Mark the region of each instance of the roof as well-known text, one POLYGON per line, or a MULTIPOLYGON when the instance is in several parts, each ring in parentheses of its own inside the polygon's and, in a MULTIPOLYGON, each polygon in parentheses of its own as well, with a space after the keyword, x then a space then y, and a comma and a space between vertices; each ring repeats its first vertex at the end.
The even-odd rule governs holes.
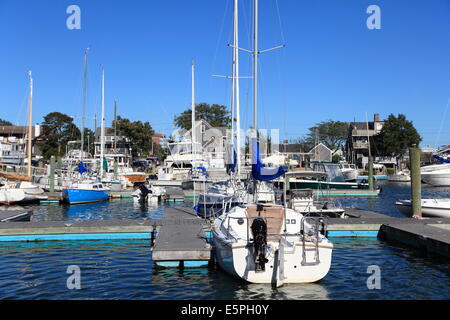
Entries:
MULTIPOLYGON (((0 126, 0 136, 9 135, 26 135, 28 132, 28 126, 0 126)), ((33 126, 34 130, 33 131, 33 137, 35 137, 36 127, 37 126, 33 126)))

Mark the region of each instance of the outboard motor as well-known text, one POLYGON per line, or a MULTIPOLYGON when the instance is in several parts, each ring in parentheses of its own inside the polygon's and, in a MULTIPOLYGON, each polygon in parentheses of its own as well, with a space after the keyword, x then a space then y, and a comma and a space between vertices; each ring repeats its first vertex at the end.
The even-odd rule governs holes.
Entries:
POLYGON ((253 237, 254 249, 254 253, 255 271, 258 272, 265 271, 265 265, 269 260, 265 257, 267 245, 267 225, 263 218, 255 218, 251 226, 251 229, 253 237))
POLYGON ((142 183, 139 187, 140 192, 141 191, 140 195, 140 199, 138 200, 142 201, 146 201, 145 200, 150 192, 147 187, 143 184, 142 183))

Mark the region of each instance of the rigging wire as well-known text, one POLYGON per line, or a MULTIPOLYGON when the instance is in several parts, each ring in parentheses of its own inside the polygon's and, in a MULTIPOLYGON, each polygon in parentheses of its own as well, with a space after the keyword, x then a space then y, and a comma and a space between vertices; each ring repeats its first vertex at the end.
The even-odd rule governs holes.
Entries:
POLYGON ((450 102, 450 97, 449 95, 446 107, 444 111, 444 114, 441 120, 440 128, 435 141, 435 149, 438 149, 438 142, 440 138, 441 130, 442 132, 443 127, 446 117, 446 116, 450 102))

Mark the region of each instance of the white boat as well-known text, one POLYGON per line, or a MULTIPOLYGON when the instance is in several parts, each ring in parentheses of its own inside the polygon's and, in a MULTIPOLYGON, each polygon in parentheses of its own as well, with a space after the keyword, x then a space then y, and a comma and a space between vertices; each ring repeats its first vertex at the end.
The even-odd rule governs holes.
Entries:
MULTIPOLYGON (((445 198, 443 199, 422 199, 421 201, 422 215, 432 217, 450 218, 450 198, 445 198)), ((402 200, 395 202, 396 208, 401 212, 406 215, 411 216, 412 212, 411 205, 411 200, 402 200)))
MULTIPOLYGON (((278 286, 288 283, 305 283, 317 281, 325 277, 330 269, 333 245, 322 233, 326 228, 323 218, 304 217, 300 212, 287 208, 285 200, 285 205, 249 203, 234 207, 214 220, 212 231, 213 235, 213 243, 218 264, 226 272, 250 283, 271 283, 278 286)), ((254 88, 252 142, 252 169, 253 185, 257 186, 257 181, 268 181, 276 179, 285 173, 285 168, 268 168, 263 166, 259 157, 259 150, 257 142, 257 77, 259 48, 257 43, 258 39, 258 0, 254 0, 253 9, 254 19, 253 82, 254 88)), ((234 0, 234 55, 237 56, 237 33, 238 1, 234 0)), ((233 73, 233 78, 239 79, 238 73, 233 73)), ((253 188, 256 196, 257 188, 253 188)))
POLYGON ((286 283, 307 283, 317 281, 325 277, 330 269, 333 245, 320 231, 324 227, 319 220, 313 220, 314 218, 303 217, 300 213, 279 205, 263 205, 250 204, 243 206, 237 206, 215 220, 213 227, 213 240, 217 262, 223 270, 248 282, 255 283, 273 283, 279 285, 286 283))
POLYGON ((23 190, 15 188, 7 188, 3 187, 1 188, 0 189, 0 204, 6 204, 8 205, 22 202, 25 198, 25 193, 23 190))
POLYGON ((450 164, 446 163, 442 163, 444 164, 440 164, 434 165, 421 167, 421 178, 424 183, 429 184, 435 186, 450 186, 450 164))
POLYGON ((397 172, 398 173, 392 175, 388 175, 388 181, 393 182, 409 182, 411 181, 410 172, 405 170, 404 170, 397 172))
POLYGON ((345 181, 355 181, 358 179, 359 173, 359 172, 354 164, 342 163, 340 165, 341 171, 344 177, 345 181))

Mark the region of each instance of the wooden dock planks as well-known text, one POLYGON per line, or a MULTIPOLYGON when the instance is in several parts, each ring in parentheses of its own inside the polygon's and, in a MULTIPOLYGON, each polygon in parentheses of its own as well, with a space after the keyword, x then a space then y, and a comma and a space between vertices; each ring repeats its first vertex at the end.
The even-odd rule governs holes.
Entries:
POLYGON ((152 253, 152 258, 159 267, 179 267, 177 266, 192 267, 207 266, 211 255, 211 247, 207 242, 204 234, 203 221, 197 217, 194 211, 188 208, 165 208, 165 214, 164 225, 160 227, 152 253))

